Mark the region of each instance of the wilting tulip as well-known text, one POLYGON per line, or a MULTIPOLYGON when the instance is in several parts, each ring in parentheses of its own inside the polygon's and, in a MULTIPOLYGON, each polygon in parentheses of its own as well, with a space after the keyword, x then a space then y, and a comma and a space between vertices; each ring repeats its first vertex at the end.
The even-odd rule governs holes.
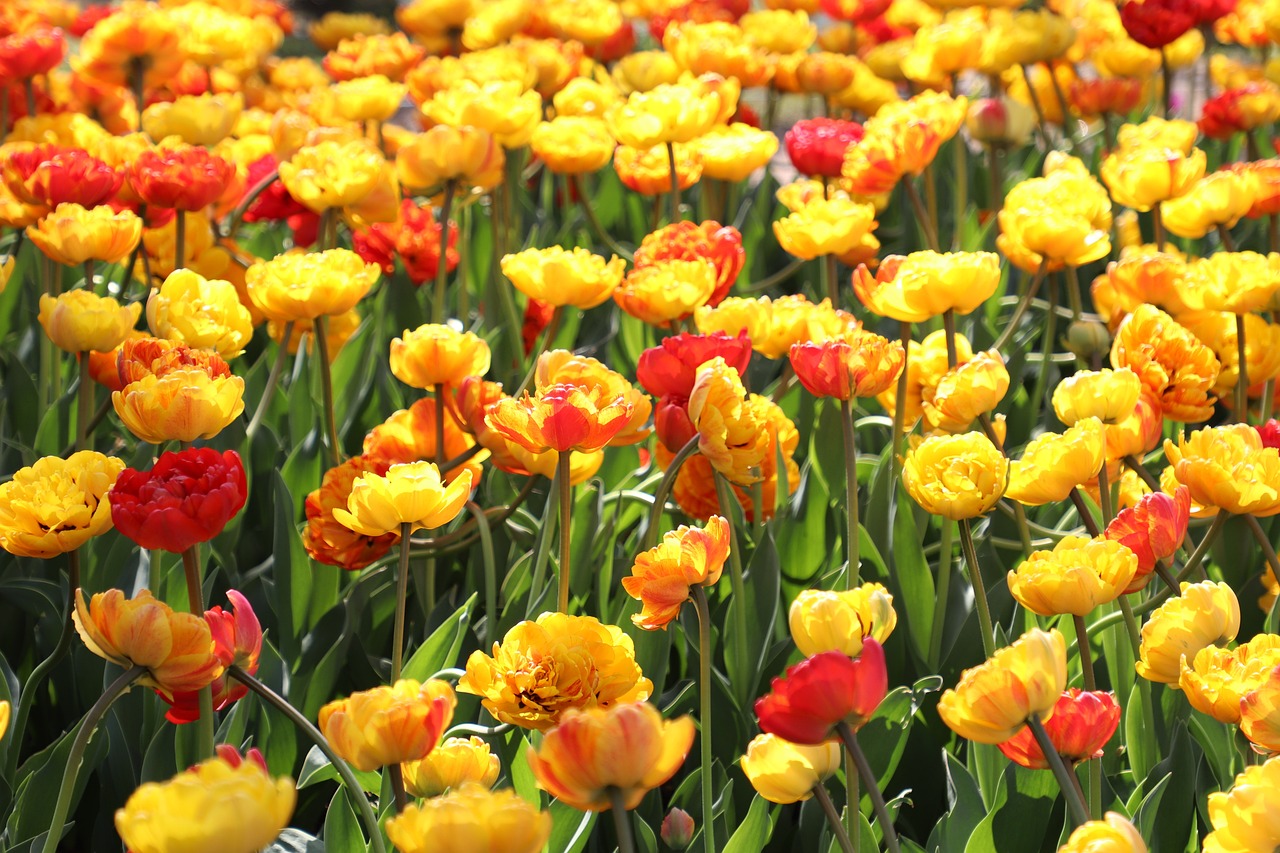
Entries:
POLYGON ((774 679, 769 694, 756 701, 755 710, 762 730, 798 744, 809 745, 822 744, 834 736, 839 725, 848 725, 855 731, 867 723, 887 692, 887 674, 882 646, 872 638, 865 641, 858 659, 851 659, 841 652, 831 651, 811 657, 789 668, 785 676, 774 679))

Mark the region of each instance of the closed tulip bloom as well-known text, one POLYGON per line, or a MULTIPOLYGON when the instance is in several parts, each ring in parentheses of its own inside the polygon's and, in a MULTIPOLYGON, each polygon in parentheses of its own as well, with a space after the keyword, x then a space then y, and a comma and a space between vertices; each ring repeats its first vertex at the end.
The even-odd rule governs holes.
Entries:
POLYGON ((799 120, 785 135, 785 142, 788 155, 796 169, 802 174, 812 177, 840 178, 844 159, 847 149, 861 140, 865 132, 862 125, 854 122, 825 118, 799 120))
POLYGON ((1075 829, 1057 853, 1147 853, 1148 849, 1136 827, 1119 813, 1107 812, 1104 820, 1088 821, 1075 829))
POLYGON ((1254 202, 1256 176, 1250 173, 1225 171, 1219 171, 1202 178, 1184 195, 1167 203, 1162 206, 1162 221, 1170 232, 1181 237, 1199 238, 1219 227, 1231 228, 1249 212, 1254 202))
POLYGON ((74 550, 92 538, 110 529, 112 525, 108 492, 125 466, 122 460, 92 451, 80 451, 64 459, 52 456, 41 458, 34 465, 18 469, 9 480, 0 485, 0 547, 14 555, 46 559, 74 550))
POLYGON ((1280 513, 1280 451, 1264 446, 1258 431, 1246 424, 1231 424, 1198 430, 1174 443, 1166 439, 1165 452, 1179 483, 1188 486, 1192 501, 1203 506, 1213 506, 1228 512, 1266 517, 1280 513))
POLYGON ((624 808, 635 809, 648 791, 665 783, 680 768, 692 744, 696 729, 692 718, 687 716, 665 722, 659 711, 649 703, 622 703, 606 708, 570 709, 563 714, 558 725, 544 734, 540 747, 529 752, 529 763, 539 787, 573 808, 584 811, 605 811, 611 807, 611 797, 616 790, 624 808))
POLYGON ((236 288, 230 282, 207 279, 192 270, 180 269, 170 274, 158 289, 153 290, 147 304, 148 325, 156 336, 178 341, 194 348, 214 350, 226 360, 238 356, 253 335, 253 325, 250 313, 240 301, 236 288))
POLYGON ((839 743, 832 742, 809 746, 792 743, 774 734, 761 734, 752 739, 740 762, 741 769, 754 789, 764 798, 774 803, 787 804, 808 800, 812 795, 813 788, 823 783, 839 769, 843 753, 839 743))
POLYGON ((383 686, 352 694, 348 697, 328 703, 319 712, 318 725, 333 749, 357 770, 374 771, 386 766, 421 759, 433 750, 452 720, 456 699, 453 688, 446 682, 434 679, 423 683, 410 679, 401 679, 391 686, 383 686))
POLYGON ((230 136, 243 110, 243 96, 239 93, 206 93, 198 95, 183 95, 170 102, 162 101, 147 107, 142 114, 143 129, 154 140, 177 137, 187 144, 199 146, 213 146, 230 136))
MULTIPOLYGON (((1004 397, 1009 388, 1010 378, 1002 358, 994 350, 979 353, 943 373, 932 388, 920 387, 920 405, 930 430, 951 433, 966 432, 979 416, 994 409, 1004 397)), ((885 389, 884 395, 895 394, 894 389, 885 389)))
POLYGON ((175 441, 191 442, 214 437, 239 416, 244 410, 244 380, 237 376, 213 377, 202 369, 178 369, 161 376, 147 375, 111 395, 116 413, 128 429, 141 440, 153 444, 175 441))
POLYGON ((486 192, 500 184, 505 173, 505 158, 502 147, 488 131, 469 126, 436 125, 401 147, 396 153, 396 168, 400 184, 408 190, 436 192, 450 181, 461 190, 486 192))
POLYGON ((138 787, 113 817, 123 843, 135 853, 256 853, 272 843, 290 822, 298 793, 294 781, 286 777, 272 779, 264 766, 254 761, 231 762, 220 756, 201 763, 163 783, 147 782, 138 787))
MULTIPOLYGON (((1101 691, 1083 691, 1078 688, 1070 688, 1060 696, 1049 719, 1043 725, 1056 751, 1071 765, 1102 756, 1104 746, 1116 731, 1121 717, 1121 710, 1112 693, 1101 691)), ((999 744, 998 748, 1008 758, 1021 766, 1031 769, 1049 769, 1050 765, 1029 727, 1025 727, 1012 738, 999 744)))
POLYGON ((951 310, 962 315, 970 313, 991 297, 999 286, 1001 277, 998 255, 986 252, 941 253, 922 250, 906 256, 889 256, 882 261, 874 274, 864 264, 858 267, 853 276, 854 290, 860 301, 875 314, 904 322, 922 322, 951 310))
POLYGON ((1057 543, 1053 549, 1034 552, 1013 571, 1008 574, 1009 591, 1016 600, 1034 613, 1047 616, 1062 614, 1085 616, 1100 604, 1114 601, 1129 585, 1138 569, 1138 557, 1121 543, 1101 538, 1090 539, 1076 536, 1066 536, 1057 543))
POLYGON ((163 208, 174 208, 181 211, 199 211, 220 198, 235 176, 235 165, 201 147, 183 144, 179 146, 142 151, 129 165, 126 176, 131 188, 144 203, 163 208))
POLYGON ((612 294, 614 301, 627 313, 651 325, 666 327, 671 321, 690 315, 709 300, 717 286, 716 267, 709 260, 666 260, 633 269, 612 294))
POLYGON ((401 525, 408 524, 412 530, 437 528, 456 518, 470 496, 472 481, 471 472, 467 471, 446 486, 435 463, 415 462, 391 466, 384 475, 365 473, 353 482, 346 509, 336 508, 333 512, 334 519, 361 535, 375 537, 401 529, 401 525))
POLYGON ((1280 636, 1273 634, 1259 634, 1248 642, 1240 644, 1235 650, 1209 646, 1183 659, 1177 686, 1182 689, 1192 707, 1222 723, 1232 725, 1240 723, 1242 718, 1241 703, 1245 695, 1263 686, 1275 668, 1280 665, 1280 636))
POLYGON ((1025 180, 1009 191, 998 217, 1000 230, 997 245, 1001 252, 1020 268, 1034 273, 1043 263, 1050 272, 1069 266, 1078 267, 1102 258, 1110 253, 1111 202, 1105 191, 1076 158, 1051 159, 1046 162, 1045 177, 1025 180))
POLYGON ((1187 194, 1205 174, 1206 156, 1204 150, 1192 149, 1188 154, 1176 149, 1146 144, 1129 147, 1122 147, 1105 157, 1100 168, 1100 175, 1116 203, 1143 213, 1162 203, 1187 194))
POLYGON ((1047 632, 1034 627, 1009 646, 999 650, 983 664, 964 671, 956 688, 945 691, 938 704, 938 713, 946 725, 961 736, 976 743, 999 744, 1015 736, 1034 714, 1044 721, 1051 719, 1058 700, 1065 689, 1067 679, 1065 638, 1057 629, 1047 632))
POLYGON ((1144 304, 1136 308, 1120 326, 1113 341, 1110 360, 1113 367, 1127 367, 1137 373, 1145 389, 1157 400, 1165 417, 1187 423, 1201 422, 1212 416, 1215 399, 1210 393, 1218 378, 1220 363, 1214 352, 1166 313, 1151 305, 1144 304))
POLYGON ((1053 407, 1060 421, 1070 427, 1087 418, 1096 418, 1106 425, 1118 424, 1130 416, 1136 407, 1142 386, 1137 374, 1127 368, 1121 368, 1116 370, 1081 371, 1065 379, 1055 388, 1052 398, 1053 407))
POLYGON ((41 295, 38 320, 52 342, 62 350, 73 353, 89 351, 109 351, 120 345, 129 335, 141 312, 141 304, 122 306, 113 298, 99 296, 89 289, 79 289, 66 292, 56 297, 45 294, 41 295))
POLYGON ((366 263, 354 251, 338 248, 321 252, 280 254, 270 261, 259 262, 249 267, 244 274, 250 300, 268 319, 283 322, 313 320, 318 317, 340 315, 352 309, 367 293, 378 279, 381 272, 377 265, 366 263))
POLYGON ((223 663, 215 654, 215 647, 208 624, 201 616, 175 611, 153 597, 149 590, 143 589, 131 599, 126 599, 123 591, 116 589, 94 595, 86 605, 83 590, 77 589, 73 618, 76 630, 90 652, 126 669, 136 666, 147 669, 138 682, 169 696, 177 692, 195 692, 210 684, 224 669, 223 663))
POLYGON ((768 448, 768 436, 763 428, 758 408, 748 396, 739 374, 721 358, 716 358, 698 367, 696 382, 689 398, 689 417, 699 435, 699 450, 718 471, 733 482, 748 485, 761 479, 761 468, 768 448))
POLYGON ((883 649, 877 641, 868 637, 858 658, 852 659, 840 652, 830 651, 806 659, 788 668, 784 676, 773 679, 770 693, 755 702, 755 711, 761 730, 797 744, 816 745, 824 743, 835 736, 837 727, 844 723, 856 731, 868 722, 887 692, 887 675, 883 649))
POLYGON ((390 365, 394 375, 410 386, 428 389, 440 384, 455 386, 467 377, 482 375, 489 370, 491 354, 489 346, 472 332, 459 332, 449 326, 441 324, 426 324, 411 331, 407 330, 391 342, 390 365))
POLYGON ((466 784, 458 789, 419 804, 410 804, 399 814, 389 819, 386 825, 388 837, 400 853, 537 853, 545 847, 552 830, 551 815, 538 809, 512 790, 491 791, 478 784, 466 784))
POLYGON ((632 92, 626 101, 613 105, 604 116, 614 137, 623 145, 641 150, 669 143, 688 143, 708 132, 717 121, 723 103, 719 95, 707 92, 697 85, 683 84, 661 84, 646 92, 632 92))
POLYGON ((713 586, 718 581, 729 553, 730 541, 728 523, 722 516, 711 516, 704 529, 682 526, 665 534, 660 544, 637 556, 629 576, 623 578, 622 583, 627 593, 643 603, 642 612, 632 616, 633 623, 647 630, 665 629, 677 617, 682 606, 690 597, 690 589, 695 586, 713 586))
POLYGON ((607 300, 622 281, 626 267, 625 261, 615 256, 607 260, 582 248, 566 250, 558 245, 544 249, 529 249, 501 258, 502 273, 526 296, 557 306, 572 306, 584 310, 601 304, 607 300))
POLYGON ((372 75, 367 77, 355 78, 337 83, 330 88, 335 96, 336 107, 340 116, 347 121, 388 121, 395 115, 404 100, 407 89, 404 84, 391 82, 385 75, 372 75))
MULTIPOLYGON (((672 192, 672 181, 670 161, 667 150, 664 146, 656 145, 650 148, 637 148, 620 144, 614 151, 614 168, 623 184, 633 191, 648 196, 672 192)), ((682 191, 690 188, 701 179, 703 168, 701 156, 697 148, 691 144, 677 143, 675 147, 676 163, 676 184, 682 191)))
MULTIPOLYGON (((1280 286, 1280 254, 1272 253, 1265 255, 1254 252, 1216 252, 1206 258, 1194 260, 1187 264, 1185 285, 1188 307, 1241 314, 1263 310, 1273 303, 1280 286)), ((1255 376, 1254 370, 1249 370, 1250 378, 1255 376)))
POLYGON ((1138 557, 1138 571, 1124 592, 1133 593, 1146 586, 1158 561, 1171 558, 1184 541, 1189 519, 1191 500, 1189 490, 1180 484, 1171 495, 1161 492, 1144 495, 1134 506, 1121 510, 1103 532, 1105 537, 1121 543, 1138 557))
POLYGON ((595 172, 607 165, 611 161, 616 143, 603 119, 593 116, 559 115, 550 121, 537 124, 528 143, 534 154, 545 163, 547 168, 555 174, 577 175, 595 172))
POLYGON ((487 789, 495 783, 500 773, 500 762, 498 756, 492 754, 489 744, 478 737, 468 738, 454 737, 446 739, 422 759, 402 764, 402 772, 407 792, 414 797, 431 798, 466 785, 478 785, 487 789))
POLYGON ((896 626, 897 618, 892 602, 892 597, 880 583, 865 583, 857 588, 843 591, 802 590, 789 608, 789 626, 791 636, 801 654, 810 657, 829 651, 839 651, 851 658, 859 656, 867 638, 883 644, 896 626))
POLYGON ((796 343, 790 348, 789 359, 797 378, 808 391, 816 396, 843 400, 876 396, 894 385, 905 364, 905 352, 900 342, 888 340, 871 332, 859 330, 847 334, 841 339, 819 343, 796 343))
POLYGON ((855 202, 845 197, 823 200, 815 200, 791 215, 773 223, 774 233, 783 249, 796 257, 808 260, 827 254, 842 254, 851 250, 876 226, 874 205, 855 202))
POLYGON ((1026 505, 1037 506, 1067 499, 1072 489, 1094 479, 1105 460, 1105 428, 1099 419, 1091 417, 1080 421, 1061 434, 1046 433, 1034 439, 1026 446, 1021 457, 1012 463, 1007 493, 1012 498, 1026 505))
POLYGON ((492 655, 477 650, 468 658, 465 675, 458 681, 458 691, 479 696, 484 707, 500 721, 521 727, 545 731, 557 725, 568 709, 585 709, 645 701, 651 696, 653 687, 636 662, 633 641, 618 627, 601 623, 593 617, 546 612, 534 620, 518 623, 493 645, 492 655))
POLYGON ((1240 729, 1257 751, 1275 754, 1280 752, 1280 666, 1276 666, 1240 700, 1240 729))
POLYGON ((1204 840, 1203 853, 1250 853, 1275 849, 1280 843, 1280 824, 1277 820, 1277 793, 1280 789, 1280 759, 1272 758, 1262 764, 1248 767, 1236 777, 1229 791, 1208 794, 1208 811, 1213 830, 1204 840))
POLYGON ((245 469, 238 453, 230 449, 221 453, 210 448, 189 448, 178 452, 165 452, 148 472, 127 468, 122 471, 109 493, 113 523, 121 533, 144 549, 181 553, 194 545, 214 538, 243 507, 247 499, 247 485, 245 469))
POLYGON ((982 433, 972 432, 958 435, 938 436, 926 439, 908 452, 903 468, 903 483, 913 500, 928 512, 954 520, 968 519, 983 515, 995 505, 1004 493, 1009 472, 1009 461, 982 433))
POLYGON ((138 243, 142 233, 142 220, 128 209, 118 213, 108 206, 100 206, 87 209, 75 203, 64 203, 26 228, 26 234, 42 253, 60 264, 74 266, 89 260, 116 263, 123 261, 138 243))
POLYGON ((1207 581, 1196 584, 1181 583, 1181 595, 1170 599, 1154 611, 1142 628, 1140 658, 1136 665, 1137 674, 1151 681, 1169 684, 1177 684, 1181 674, 1181 661, 1184 656, 1192 660, 1200 650, 1209 646, 1224 646, 1234 639, 1239 629, 1240 615, 1238 600, 1228 584, 1207 581))

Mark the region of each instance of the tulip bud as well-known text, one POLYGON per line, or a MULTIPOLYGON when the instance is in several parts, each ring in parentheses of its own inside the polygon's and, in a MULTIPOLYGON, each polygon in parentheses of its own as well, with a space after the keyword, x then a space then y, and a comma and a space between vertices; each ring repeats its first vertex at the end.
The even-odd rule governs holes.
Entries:
POLYGON ((691 842, 695 828, 694 819, 682 809, 673 807, 663 821, 661 825, 660 834, 663 841, 666 845, 674 850, 685 850, 691 842))
POLYGON ((974 101, 970 107, 966 119, 966 126, 971 136, 979 142, 998 144, 1019 145, 1027 143, 1034 125, 1034 115, 1019 102, 1006 98, 985 98, 974 101))
POLYGON ((1076 321, 1069 326, 1067 335, 1068 349, 1087 363, 1092 363, 1093 356, 1104 357, 1110 352, 1111 338, 1110 334, 1105 326, 1095 321, 1076 321))

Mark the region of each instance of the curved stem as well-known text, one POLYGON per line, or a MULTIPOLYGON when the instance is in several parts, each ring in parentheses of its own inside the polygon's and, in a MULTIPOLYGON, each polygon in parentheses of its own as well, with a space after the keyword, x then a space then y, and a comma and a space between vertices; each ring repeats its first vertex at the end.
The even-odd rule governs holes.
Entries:
POLYGON ((668 466, 654 496, 654 501, 651 506, 647 529, 641 547, 641 551, 647 551, 656 545, 661 518, 664 511, 667 498, 673 489, 680 468, 689 458, 697 452, 699 444, 699 435, 694 435, 676 454, 668 466))
POLYGON ((559 515, 560 529, 560 566, 558 607, 559 612, 567 614, 569 610, 571 567, 571 532, 572 510, 571 451, 566 450, 559 453, 557 461, 558 486, 560 505, 559 515))
POLYGON ((448 180, 444 186, 441 206, 440 227, 441 225, 439 254, 435 282, 431 316, 433 324, 442 324, 446 318, 445 304, 446 298, 446 286, 448 270, 447 255, 449 232, 449 218, 456 188, 454 180, 448 180))
POLYGON ((1031 729, 1036 740, 1053 771, 1074 821, 1078 825, 1088 822, 1088 811, 1078 789, 1073 781, 1070 770, 1065 766, 1061 756, 1050 740, 1038 716, 1034 713, 1028 720, 1028 725, 1031 729))
POLYGON ((100 722, 116 699, 147 671, 145 667, 135 666, 124 672, 110 684, 84 717, 70 748, 58 793, 49 830, 42 849, 44 853, 55 853, 60 842, 63 828, 70 809, 75 784, 89 742, 100 722))
POLYGON ((672 224, 679 222, 681 218, 680 212, 681 200, 676 157, 673 142, 666 142, 667 149, 670 183, 669 201, 670 205, 670 220, 672 224))
POLYGON ((329 760, 337 772, 358 812, 372 846, 372 853, 387 853, 377 818, 362 787, 347 762, 333 750, 325 736, 304 716, 295 707, 265 684, 240 668, 233 666, 228 671, 229 675, 239 681, 290 719, 297 728, 310 738, 313 742, 329 760))
POLYGON ((838 726, 839 735, 856 766, 858 773, 870 796, 877 820, 880 824, 885 844, 889 853, 899 853, 900 849, 897 835, 875 776, 858 744, 856 734, 847 722, 841 722, 838 726))
POLYGON ((88 442, 89 428, 92 416, 94 392, 94 385, 89 368, 89 352, 82 352, 78 354, 79 372, 79 382, 77 394, 77 412, 76 421, 77 429, 76 450, 83 450, 88 449, 88 442))
POLYGON ((1274 547, 1267 537, 1256 517, 1252 515, 1243 516, 1251 531, 1275 577, 1280 578, 1280 560, 1274 547))
POLYGON ((389 774, 393 795, 396 814, 403 812, 408 803, 408 798, 403 779, 403 771, 401 765, 397 763, 389 766, 389 774))
POLYGON ((343 457, 336 420, 331 368, 328 349, 328 316, 322 315, 314 320, 318 367, 321 373, 322 399, 324 408, 325 426, 329 435, 334 467, 341 465, 343 457))
POLYGON ((1146 485, 1154 492, 1162 491, 1159 481, 1144 467, 1139 459, 1132 455, 1127 455, 1123 460, 1126 466, 1141 478, 1146 485))
POLYGON ((611 785, 608 790, 618 843, 618 853, 635 853, 635 846, 628 814, 621 789, 611 785))
POLYGON ((533 383, 536 373, 537 365, 543 355, 550 347, 560 328, 565 310, 565 306, 557 306, 554 311, 541 340, 539 347, 531 362, 528 370, 523 380, 512 396, 519 397, 533 383))
POLYGON ((691 593, 697 614, 699 627, 699 665, 700 707, 699 732, 701 763, 701 785, 703 820, 703 839, 707 853, 716 853, 714 834, 714 793, 712 773, 713 765, 711 734, 711 621, 709 605, 704 587, 698 584, 692 588, 691 593))
POLYGON ((829 794, 820 781, 812 790, 813 795, 820 805, 838 843, 843 853, 854 853, 854 847, 849 834, 841 822, 840 817, 829 794))
POLYGON ((845 575, 845 589, 850 589, 860 581, 859 486, 857 476, 857 457, 856 434, 852 404, 850 400, 840 400, 842 420, 846 485, 846 546, 848 561, 848 570, 845 575))
POLYGON ((234 210, 230 219, 225 233, 227 237, 234 238, 236 232, 239 228, 248 209, 259 196, 268 189, 278 178, 278 170, 273 170, 247 192, 239 204, 234 210))
POLYGON ((409 573, 410 540, 412 525, 403 522, 400 526, 400 558, 398 567, 397 582, 396 604, 394 620, 391 678, 393 686, 400 678, 402 669, 407 602, 409 573))
POLYGON ((1047 260, 1042 260, 1030 285, 1018 303, 1013 314, 1001 334, 993 344, 991 349, 1000 350, 1006 345, 1013 336, 1022 318, 1042 283, 1047 272, 1047 260))
POLYGON ((978 562, 969 519, 962 519, 958 522, 961 543, 968 570, 969 578, 973 588, 980 626, 984 653, 988 659, 995 653, 994 631, 984 583, 978 562))
POLYGON ((794 258, 784 267, 763 279, 740 287, 738 291, 746 293, 756 293, 770 288, 788 279, 800 270, 806 261, 799 258, 794 258))
POLYGON ((1070 493, 1070 498, 1076 509, 1082 524, 1086 529, 1090 535, 1095 537, 1101 534, 1101 530, 1097 522, 1088 506, 1085 502, 1078 488, 1073 488, 1070 493))
POLYGON ((250 441, 260 427, 267 410, 273 398, 288 355, 288 343, 291 339, 296 322, 291 320, 285 324, 282 340, 278 343, 278 351, 269 374, 263 394, 246 430, 246 436, 250 441))
POLYGON ((908 199, 922 231, 928 248, 936 252, 940 250, 938 235, 934 229, 927 210, 910 176, 907 176, 902 182, 908 199))
POLYGON ((1187 560, 1178 576, 1179 581, 1184 580, 1198 569, 1201 580, 1207 580, 1208 576, 1201 565, 1211 546, 1225 526, 1228 516, 1226 512, 1219 510, 1211 526, 1187 560))
POLYGON ((592 231, 607 247, 614 254, 622 257, 629 261, 634 261, 634 254, 618 243, 601 224, 592 204, 583 188, 580 175, 569 175, 570 185, 578 197, 579 204, 592 231))
POLYGON ((1036 115, 1038 127, 1043 142, 1047 148, 1051 142, 1048 130, 1048 122, 1037 92, 1033 84, 1029 67, 1022 64, 1021 70, 1031 104, 1036 115))

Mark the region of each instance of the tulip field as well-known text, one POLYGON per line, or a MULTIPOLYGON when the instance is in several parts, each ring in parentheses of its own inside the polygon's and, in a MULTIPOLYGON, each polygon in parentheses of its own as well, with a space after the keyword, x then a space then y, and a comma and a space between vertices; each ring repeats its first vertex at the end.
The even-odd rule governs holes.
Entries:
POLYGON ((358 2, 320 16, 278 0, 5 0, 0 5, 0 852, 17 853, 1271 853, 1280 850, 1280 192, 1280 0, 520 0, 408 0, 383 19, 358 2))

